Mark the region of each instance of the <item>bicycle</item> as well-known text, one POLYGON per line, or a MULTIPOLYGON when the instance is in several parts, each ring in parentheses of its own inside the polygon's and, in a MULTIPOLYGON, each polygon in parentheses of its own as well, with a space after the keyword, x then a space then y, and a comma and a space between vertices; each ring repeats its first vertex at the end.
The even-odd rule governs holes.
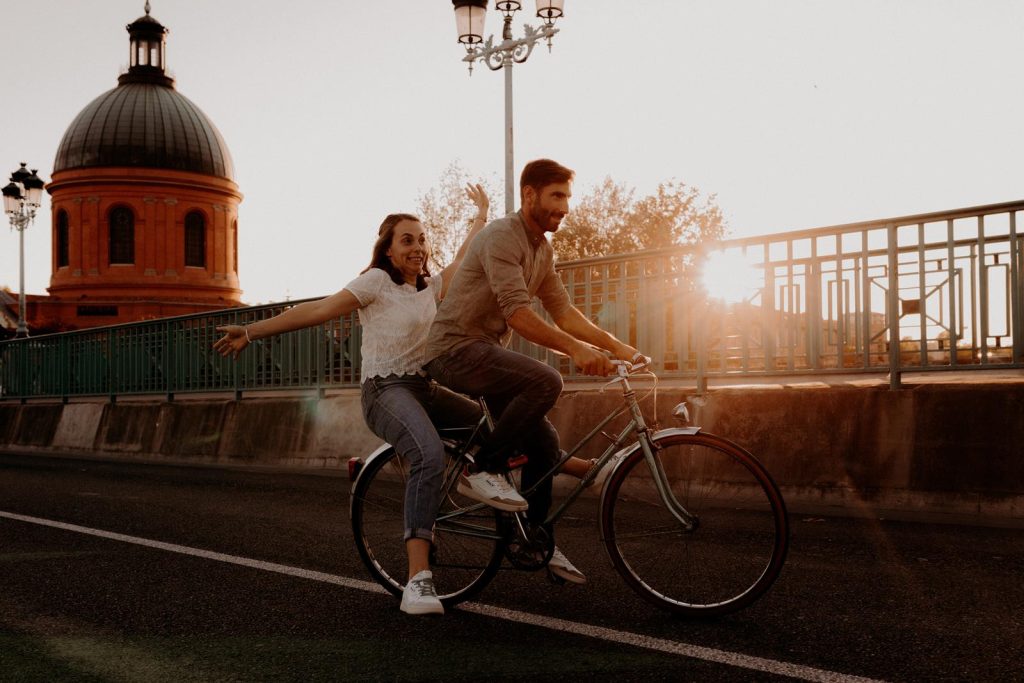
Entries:
MULTIPOLYGON (((724 438, 689 425, 650 432, 629 378, 641 372, 654 378, 655 408, 657 377, 647 370, 650 358, 636 365, 617 361, 617 376, 608 384, 621 383, 624 403, 602 420, 552 467, 543 479, 554 477, 564 462, 600 434, 612 441, 590 470, 549 514, 545 524, 555 524, 608 466, 599 503, 599 521, 602 541, 615 569, 634 591, 657 607, 685 616, 717 616, 743 609, 765 594, 780 574, 788 550, 789 530, 785 501, 769 473, 750 452, 724 438), (604 427, 625 413, 631 418, 616 438, 604 432, 604 427)), ((495 575, 506 558, 515 569, 538 570, 546 566, 555 544, 543 527, 529 528, 523 513, 505 513, 460 495, 455 486, 467 459, 467 453, 493 425, 483 401, 484 414, 478 424, 456 429, 439 430, 446 452, 442 502, 437 516, 431 558, 438 595, 446 608, 476 596, 495 575)), ((406 556, 402 539, 404 493, 409 464, 386 443, 364 459, 352 458, 348 464, 352 487, 350 513, 357 550, 375 580, 397 597, 405 586, 406 556)), ((673 410, 674 417, 690 421, 684 402, 673 410)))

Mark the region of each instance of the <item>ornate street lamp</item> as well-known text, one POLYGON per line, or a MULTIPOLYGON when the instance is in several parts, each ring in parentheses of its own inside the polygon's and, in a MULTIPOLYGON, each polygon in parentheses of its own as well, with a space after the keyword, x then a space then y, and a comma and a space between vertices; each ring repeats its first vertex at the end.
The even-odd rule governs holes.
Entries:
POLYGON ((513 39, 511 26, 513 15, 523 7, 520 0, 495 0, 495 8, 504 14, 504 20, 501 43, 495 45, 493 35, 483 41, 487 0, 453 0, 458 34, 458 42, 464 45, 467 53, 463 60, 467 62, 471 74, 474 62, 481 61, 492 70, 505 69, 505 201, 507 214, 514 210, 513 126, 512 69, 513 63, 522 63, 527 60, 538 40, 546 39, 550 52, 552 37, 559 31, 554 26, 555 21, 564 15, 564 0, 536 0, 536 16, 544 21, 542 28, 535 29, 528 24, 524 25, 524 38, 513 39))
POLYGON ((26 167, 26 163, 22 162, 20 168, 11 174, 9 184, 2 189, 5 211, 9 217, 12 229, 19 232, 19 316, 16 333, 16 337, 27 337, 26 310, 24 278, 24 231, 34 220, 36 209, 40 206, 45 183, 37 174, 36 168, 29 171, 26 167))

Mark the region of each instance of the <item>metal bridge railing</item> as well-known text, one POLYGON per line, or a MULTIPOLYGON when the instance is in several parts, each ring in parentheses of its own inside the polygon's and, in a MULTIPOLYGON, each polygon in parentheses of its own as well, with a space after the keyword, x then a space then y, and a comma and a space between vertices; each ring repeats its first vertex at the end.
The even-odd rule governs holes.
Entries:
POLYGON ((320 325, 256 342, 235 361, 220 357, 211 346, 220 335, 214 328, 227 324, 246 324, 272 316, 301 301, 233 309, 0 342, 0 399, 43 397, 66 399, 73 396, 116 396, 140 394, 163 394, 172 399, 177 394, 203 392, 235 393, 269 389, 324 389, 331 386, 358 386, 360 330, 354 314, 320 325))
MULTIPOLYGON (((725 241, 696 250, 675 249, 565 263, 560 269, 577 305, 595 321, 660 359, 662 375, 694 376, 703 390, 709 378, 733 375, 887 373, 896 389, 904 372, 1024 368, 1024 297, 1022 243, 1019 231, 1024 201, 725 241)), ((563 359, 559 364, 564 372, 572 373, 563 359)))
MULTIPOLYGON (((785 374, 888 373, 892 388, 899 387, 903 372, 1024 368, 1024 248, 1018 231, 1024 210, 1022 201, 726 241, 700 248, 682 247, 561 263, 557 266, 575 304, 598 325, 654 356, 662 377, 694 378, 702 391, 713 378, 785 374)), ((0 399, 55 398, 89 395, 164 394, 169 398, 188 392, 242 393, 270 389, 322 390, 358 384, 360 328, 354 314, 320 326, 261 340, 245 351, 237 362, 219 357, 212 349, 218 324, 254 322, 301 302, 287 302, 0 342, 0 399)), ((569 360, 515 338, 512 347, 546 361, 570 378, 577 379, 569 360)))

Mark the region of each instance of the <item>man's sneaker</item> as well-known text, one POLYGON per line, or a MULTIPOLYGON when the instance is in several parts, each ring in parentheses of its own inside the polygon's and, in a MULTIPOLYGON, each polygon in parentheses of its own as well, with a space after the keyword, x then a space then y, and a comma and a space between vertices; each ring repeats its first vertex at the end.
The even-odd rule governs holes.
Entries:
POLYGON ((528 503, 502 476, 483 471, 472 474, 464 471, 460 477, 457 488, 458 492, 470 498, 487 504, 500 510, 514 512, 525 511, 528 507, 528 503))
POLYGON ((577 569, 556 546, 547 566, 550 573, 559 578, 574 584, 584 584, 587 580, 584 574, 577 569))
POLYGON ((444 614, 444 608, 436 594, 431 571, 423 570, 415 575, 404 588, 400 608, 402 612, 413 615, 436 614, 444 614))

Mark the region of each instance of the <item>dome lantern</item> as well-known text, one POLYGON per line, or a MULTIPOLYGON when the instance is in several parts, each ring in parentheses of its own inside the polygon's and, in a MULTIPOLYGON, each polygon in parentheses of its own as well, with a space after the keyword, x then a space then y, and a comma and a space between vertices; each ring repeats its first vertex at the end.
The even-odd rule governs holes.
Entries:
POLYGON ((173 87, 173 79, 166 74, 166 46, 165 39, 168 29, 150 15, 150 4, 147 0, 145 7, 145 14, 126 26, 130 38, 129 71, 119 77, 119 83, 153 83, 173 87))
POLYGON ((174 79, 166 74, 165 36, 170 31, 150 15, 147 1, 146 14, 125 26, 130 36, 131 54, 129 70, 118 77, 118 86, 102 94, 85 107, 71 123, 58 146, 53 172, 95 167, 141 167, 193 172, 231 180, 233 176, 233 164, 227 147, 215 125, 195 104, 177 91, 174 79))

